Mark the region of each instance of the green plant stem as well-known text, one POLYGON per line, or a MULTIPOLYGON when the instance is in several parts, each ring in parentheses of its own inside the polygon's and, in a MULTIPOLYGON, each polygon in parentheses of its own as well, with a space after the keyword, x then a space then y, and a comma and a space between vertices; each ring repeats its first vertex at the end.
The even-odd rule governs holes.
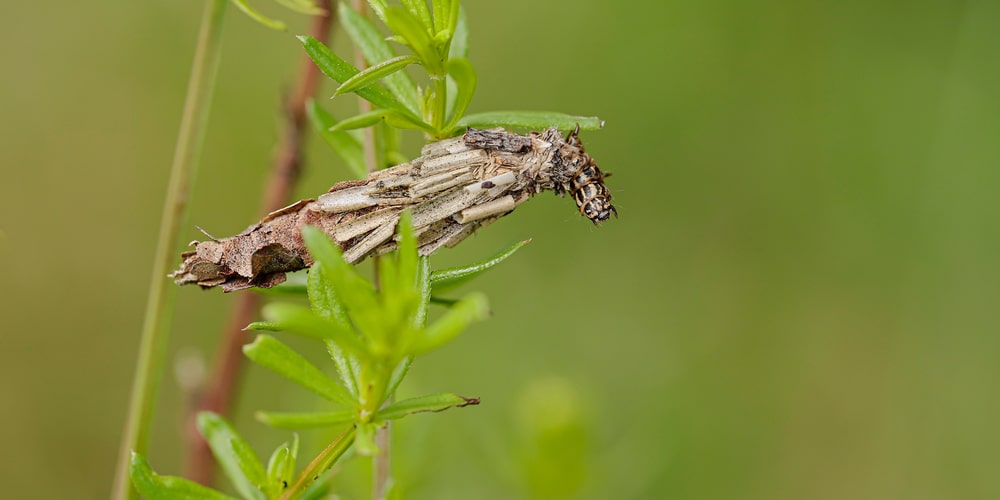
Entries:
POLYGON ((317 477, 333 465, 336 460, 353 444, 356 428, 352 425, 340 434, 305 467, 282 497, 282 500, 291 500, 300 496, 317 477))
MULTIPOLYGON (((447 81, 445 73, 440 75, 431 75, 431 78, 434 83, 435 89, 434 99, 435 103, 433 122, 434 127, 440 134, 443 130, 446 122, 447 106, 447 81)), ((436 137, 437 140, 444 137, 436 137)))
POLYGON ((181 229, 186 217, 189 186, 195 170, 203 141, 211 98, 221 54, 222 29, 228 0, 209 0, 205 6, 174 155, 166 198, 162 214, 136 368, 130 399, 130 405, 118 459, 111 497, 119 500, 136 497, 128 474, 131 450, 146 454, 150 424, 157 399, 170 331, 170 319, 176 292, 167 275, 173 264, 181 229))

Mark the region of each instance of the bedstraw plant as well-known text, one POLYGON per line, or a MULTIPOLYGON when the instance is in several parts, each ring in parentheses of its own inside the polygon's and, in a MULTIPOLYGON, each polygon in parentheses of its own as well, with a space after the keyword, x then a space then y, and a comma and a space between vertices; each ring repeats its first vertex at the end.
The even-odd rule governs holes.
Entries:
MULTIPOLYGON (((278 293, 307 296, 309 308, 294 301, 270 303, 261 310, 264 320, 247 326, 260 334, 244 348, 245 357, 338 406, 338 410, 325 412, 257 412, 256 417, 262 423, 281 429, 336 428, 338 436, 316 456, 303 461, 297 434, 277 447, 266 463, 258 458, 240 433, 217 413, 202 412, 196 422, 236 494, 245 499, 321 498, 331 488, 329 469, 347 454, 378 457, 381 452, 377 437, 387 422, 423 412, 432 412, 478 404, 478 399, 450 393, 433 394, 397 401, 393 395, 415 359, 453 340, 472 323, 489 316, 486 296, 475 291, 455 300, 443 295, 503 261, 525 244, 521 241, 487 260, 465 267, 431 271, 426 257, 418 257, 417 240, 406 211, 398 224, 398 250, 375 261, 375 280, 368 280, 342 258, 340 248, 321 230, 309 226, 302 228, 302 238, 314 261, 304 283, 279 285, 278 293), (306 337, 329 354, 337 378, 332 378, 278 338, 286 333, 306 337), (436 321, 428 323, 428 310, 433 303, 446 308, 436 321)), ((299 36, 302 46, 321 71, 339 84, 333 96, 353 93, 371 104, 371 110, 339 120, 315 101, 308 104, 308 117, 317 132, 357 177, 406 159, 399 149, 399 130, 417 130, 429 141, 455 136, 469 127, 599 129, 600 119, 547 112, 506 111, 466 115, 477 84, 475 71, 468 59, 468 29, 458 0, 403 0, 401 6, 390 6, 383 0, 368 0, 371 11, 390 30, 388 37, 366 16, 344 3, 337 5, 338 21, 365 59, 363 68, 355 67, 313 37, 299 36), (415 65, 423 69, 428 79, 419 86, 406 68, 415 65), (366 129, 373 140, 363 141, 355 129, 366 129), (397 55, 397 46, 406 47, 407 54, 397 55)), ((144 445, 132 445, 129 474, 136 491, 149 498, 232 498, 225 494, 184 478, 157 475, 144 458, 144 445)), ((283 24, 260 15, 243 0, 233 0, 234 5, 269 27, 283 29, 283 24)), ((373 487, 373 498, 399 497, 389 478, 373 487)), ((319 8, 310 0, 278 0, 297 11, 315 14, 319 8)), ((213 9, 223 8, 226 3, 213 0, 213 9)))

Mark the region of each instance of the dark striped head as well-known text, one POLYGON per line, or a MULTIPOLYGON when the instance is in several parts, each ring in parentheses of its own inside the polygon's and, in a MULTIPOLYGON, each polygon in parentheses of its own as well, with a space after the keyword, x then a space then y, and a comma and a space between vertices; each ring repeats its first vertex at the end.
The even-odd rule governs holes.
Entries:
POLYGON ((578 149, 578 153, 572 158, 571 163, 575 169, 569 184, 569 189, 581 213, 596 225, 609 219, 612 214, 617 218, 617 211, 611 203, 611 195, 603 180, 611 174, 603 174, 591 157, 584 151, 583 146, 578 137, 579 127, 566 138, 567 144, 578 149))

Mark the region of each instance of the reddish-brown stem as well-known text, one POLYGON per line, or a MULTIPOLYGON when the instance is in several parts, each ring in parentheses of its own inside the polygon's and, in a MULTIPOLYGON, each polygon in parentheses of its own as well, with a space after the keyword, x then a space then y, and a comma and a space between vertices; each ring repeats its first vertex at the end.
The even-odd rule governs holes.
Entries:
MULTIPOLYGON (((207 444, 198 432, 195 423, 199 411, 212 411, 224 416, 230 413, 240 383, 244 361, 241 348, 251 337, 242 329, 255 318, 260 304, 260 296, 251 292, 242 292, 237 296, 216 355, 211 376, 193 404, 185 424, 188 444, 185 476, 202 484, 211 484, 215 469, 214 459, 207 444)), ((285 106, 285 125, 277 147, 277 151, 262 201, 262 214, 277 210, 288 203, 301 170, 302 152, 307 130, 306 107, 318 84, 320 72, 308 56, 304 54, 295 87, 287 98, 285 106)), ((310 32, 311 36, 324 43, 328 38, 335 13, 332 0, 318 0, 318 4, 327 14, 314 16, 310 32)))

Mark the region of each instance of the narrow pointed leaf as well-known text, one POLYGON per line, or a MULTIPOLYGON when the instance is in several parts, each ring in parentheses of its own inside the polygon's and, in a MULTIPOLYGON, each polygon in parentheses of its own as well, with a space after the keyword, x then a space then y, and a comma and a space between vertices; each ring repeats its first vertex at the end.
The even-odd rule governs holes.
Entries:
POLYGON ((307 104, 307 114, 314 128, 320 136, 347 165, 355 177, 364 178, 367 174, 364 163, 362 144, 347 132, 331 132, 329 129, 337 124, 337 120, 320 106, 311 98, 307 104))
POLYGON ((441 346, 458 336, 463 331, 473 322, 484 319, 489 315, 488 302, 484 294, 478 293, 471 293, 462 299, 451 308, 440 318, 426 328, 422 337, 410 347, 410 354, 415 355, 422 354, 441 346))
POLYGON ((296 12, 308 15, 318 15, 323 14, 326 12, 313 2, 308 0, 276 0, 276 2, 285 7, 296 12))
MULTIPOLYGON (((311 255, 324 266, 324 275, 333 286, 341 301, 347 309, 347 313, 357 322, 363 318, 355 317, 356 313, 379 310, 378 303, 376 299, 374 287, 357 272, 356 268, 343 260, 340 248, 320 229, 310 226, 305 226, 302 230, 303 240, 311 255)), ((364 332, 369 325, 363 324, 356 324, 358 330, 364 332)))
POLYGON ((372 10, 379 19, 384 23, 386 23, 386 18, 385 11, 387 8, 387 2, 384 0, 368 0, 368 3, 372 10))
POLYGON ((373 126, 386 118, 393 111, 381 108, 349 117, 339 122, 329 129, 333 132, 359 129, 373 126))
POLYGON ((417 130, 421 130, 430 133, 435 133, 434 128, 417 119, 411 119, 411 115, 400 113, 394 110, 386 109, 377 109, 369 112, 353 116, 338 123, 329 130, 334 131, 350 130, 368 127, 376 125, 383 120, 389 125, 398 128, 417 130))
POLYGON ((388 7, 386 11, 386 24, 393 32, 402 37, 410 48, 422 61, 429 73, 440 73, 442 68, 441 58, 436 54, 431 37, 424 28, 421 22, 406 9, 397 7, 388 7))
POLYGON ((340 378, 343 384, 351 395, 356 401, 359 396, 358 379, 359 364, 354 357, 350 357, 338 346, 332 342, 326 342, 327 350, 335 364, 340 378))
POLYGON ((433 22, 431 17, 431 13, 427 5, 426 0, 402 0, 401 3, 423 24, 424 28, 428 33, 432 33, 435 31, 433 22))
POLYGON ((319 340, 328 340, 337 343, 341 348, 358 356, 363 356, 367 355, 367 349, 354 331, 346 327, 338 321, 317 315, 307 308, 292 303, 272 303, 265 306, 262 310, 262 315, 270 326, 276 327, 283 331, 319 340))
MULTIPOLYGON (((347 80, 359 72, 359 70, 333 53, 327 46, 312 37, 300 35, 299 39, 307 53, 321 71, 326 75, 339 83, 347 80)), ((377 107, 396 110, 414 120, 420 121, 412 112, 385 89, 377 85, 373 85, 358 90, 357 94, 377 107)))
POLYGON ((443 31, 447 29, 449 19, 452 6, 455 0, 432 0, 433 11, 434 31, 436 33, 443 31))
MULTIPOLYGON (((450 46, 449 57, 454 58, 468 58, 468 27, 464 9, 460 9, 460 13, 457 25, 450 46)), ((447 78, 447 116, 456 116, 454 111, 458 87, 454 79, 449 75, 447 78)), ((462 115, 457 115, 460 119, 462 115)))
POLYGON ((464 9, 459 6, 458 12, 458 16, 451 42, 449 55, 453 58, 468 58, 469 51, 468 42, 468 27, 467 18, 465 14, 464 9))
POLYGON ((457 125, 462 128, 467 127, 486 128, 498 126, 523 129, 540 130, 552 127, 565 131, 571 130, 579 125, 582 130, 597 130, 603 127, 604 121, 596 117, 577 116, 554 112, 532 111, 497 111, 468 115, 459 120, 457 125))
POLYGON ((319 455, 303 468, 281 500, 290 500, 304 496, 304 492, 349 449, 354 442, 356 431, 355 426, 350 426, 321 451, 319 455))
POLYGON ((293 439, 291 443, 286 442, 279 446, 272 454, 269 460, 267 468, 267 472, 270 489, 268 492, 270 498, 277 498, 291 483, 294 478, 296 460, 298 451, 299 441, 297 434, 293 434, 293 439))
POLYGON ((531 240, 525 240, 519 242, 489 258, 480 262, 465 266, 443 269, 432 272, 430 278, 433 293, 439 293, 453 289, 466 282, 478 276, 502 262, 512 255, 531 240))
POLYGON ((211 449, 219 465, 236 489, 245 499, 264 500, 268 497, 261 490, 267 483, 266 471, 251 447, 237 432, 230 424, 217 414, 210 412, 200 412, 197 416, 197 427, 211 449))
POLYGON ((246 0, 231 0, 235 6, 245 14, 261 24, 269 28, 280 31, 285 31, 286 27, 285 24, 279 21, 268 18, 249 6, 246 0))
POLYGON ((274 412, 257 412, 255 416, 257 420, 271 427, 289 429, 298 429, 337 426, 354 421, 357 416, 357 412, 349 410, 343 410, 334 412, 308 412, 296 413, 274 412))
POLYGON ((453 58, 448 61, 447 66, 448 75, 452 78, 456 86, 456 96, 451 113, 448 120, 448 128, 452 128, 464 114, 468 108, 476 89, 477 80, 475 71, 469 60, 462 58, 453 58))
POLYGON ((431 295, 431 286, 429 265, 427 257, 421 257, 418 263, 418 271, 416 287, 420 294, 420 306, 413 320, 411 327, 415 330, 420 330, 425 326, 431 295))
POLYGON ((413 358, 409 356, 404 358, 394 369, 386 388, 382 403, 392 397, 411 366, 413 358))
POLYGON ((322 262, 316 262, 310 267, 308 278, 308 295, 312 310, 317 314, 323 317, 337 322, 345 329, 350 330, 350 322, 345 306, 336 292, 333 282, 326 277, 329 273, 322 262))
POLYGON ((406 55, 393 58, 379 63, 366 68, 342 83, 334 92, 334 97, 358 90, 369 86, 388 76, 400 71, 410 64, 416 64, 420 63, 420 59, 412 55, 406 55))
POLYGON ((377 414, 377 418, 385 420, 397 419, 414 413, 425 412, 439 412, 447 409, 479 404, 480 400, 476 398, 468 398, 451 393, 442 393, 406 399, 391 404, 380 410, 377 414))
POLYGON ((260 334, 251 344, 244 346, 243 350, 247 357, 258 364, 275 372, 328 400, 350 407, 355 406, 355 399, 341 386, 304 358, 287 346, 269 335, 260 334))
POLYGON ((147 461, 136 452, 132 452, 130 467, 130 478, 134 487, 144 497, 149 500, 172 500, 177 499, 232 500, 236 499, 192 481, 183 478, 171 476, 160 476, 153 471, 147 461))
MULTIPOLYGON (((338 13, 341 24, 348 35, 370 64, 391 59, 396 57, 394 50, 374 24, 349 6, 347 2, 339 2, 338 7, 338 13)), ((419 115, 419 99, 416 85, 407 72, 400 72, 385 77, 383 83, 388 90, 414 114, 419 115)))

